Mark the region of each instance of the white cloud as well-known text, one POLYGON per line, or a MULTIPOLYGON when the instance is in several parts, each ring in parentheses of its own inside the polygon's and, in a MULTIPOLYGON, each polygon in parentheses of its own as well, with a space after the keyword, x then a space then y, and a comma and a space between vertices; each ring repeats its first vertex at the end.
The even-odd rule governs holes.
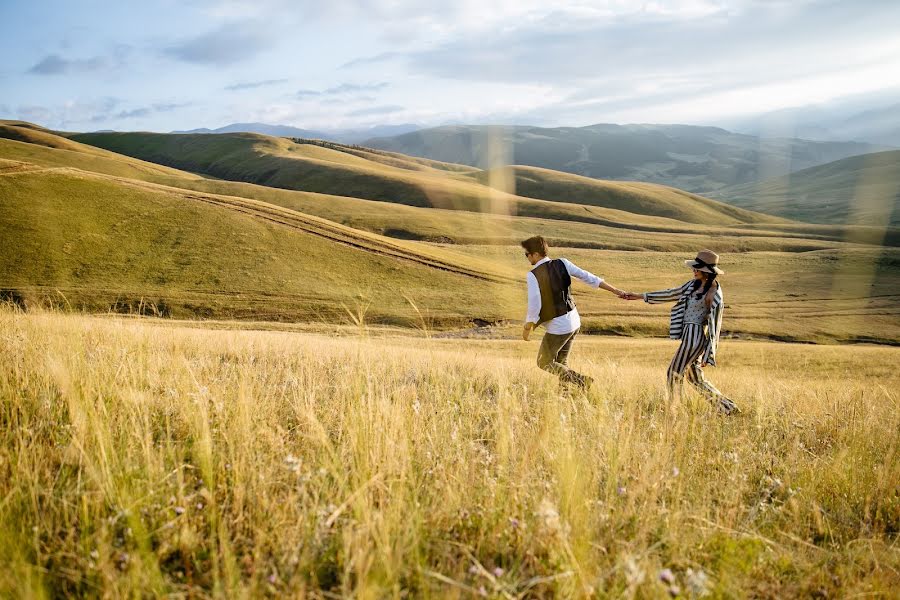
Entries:
POLYGON ((172 57, 186 62, 219 66, 224 66, 247 60, 273 44, 265 26, 259 22, 232 22, 165 48, 164 53, 172 57))
POLYGON ((274 79, 242 82, 225 86, 224 89, 230 91, 237 91, 260 88, 286 83, 287 79, 281 78, 283 79, 274 79))

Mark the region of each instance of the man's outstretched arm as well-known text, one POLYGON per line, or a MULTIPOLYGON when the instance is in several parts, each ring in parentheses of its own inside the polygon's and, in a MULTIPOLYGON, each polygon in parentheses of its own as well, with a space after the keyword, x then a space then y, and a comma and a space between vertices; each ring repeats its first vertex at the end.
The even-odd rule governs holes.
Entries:
POLYGON ((626 292, 615 287, 609 284, 604 281, 602 281, 598 287, 602 289, 606 290, 620 297, 624 296, 626 292))
POLYGON ((578 267, 573 263, 567 259, 563 258, 562 260, 565 265, 570 276, 579 280, 592 287, 602 289, 610 292, 620 297, 624 295, 625 292, 608 283, 602 278, 578 267))

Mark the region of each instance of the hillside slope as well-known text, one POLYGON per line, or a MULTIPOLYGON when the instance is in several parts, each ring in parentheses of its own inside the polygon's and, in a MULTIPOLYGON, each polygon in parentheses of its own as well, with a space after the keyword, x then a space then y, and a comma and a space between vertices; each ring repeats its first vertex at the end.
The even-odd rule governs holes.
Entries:
POLYGON ((172 177, 200 179, 200 177, 188 173, 74 141, 56 133, 25 122, 7 121, 0 120, 0 140, 3 144, 2 158, 27 162, 48 166, 66 166, 118 176, 150 181, 160 177, 172 177))
POLYGON ((623 210, 639 216, 673 217, 685 222, 718 225, 777 222, 778 218, 733 208, 723 203, 685 194, 660 186, 609 183, 602 189, 583 177, 566 182, 566 198, 555 197, 560 188, 531 186, 535 199, 522 198, 490 188, 478 169, 336 144, 304 143, 254 134, 188 135, 132 133, 72 134, 71 139, 137 158, 226 179, 282 188, 324 193, 417 206, 495 213, 499 204, 507 214, 594 222, 578 203, 623 210), (622 190, 617 195, 608 192, 619 184, 622 190), (684 210, 687 202, 695 203, 695 209, 684 210), (638 199, 630 204, 622 198, 638 199))
MULTIPOLYGON (((490 213, 417 207, 328 194, 281 189, 248 183, 209 178, 133 158, 53 135, 50 131, 34 137, 32 128, 8 125, 15 137, 29 142, 0 139, 0 157, 44 167, 71 167, 99 173, 147 181, 190 190, 256 199, 390 237, 456 243, 512 244, 540 230, 557 245, 610 249, 689 250, 713 236, 717 248, 724 252, 759 250, 802 251, 837 247, 844 241, 893 245, 900 243, 900 231, 894 228, 887 232, 860 227, 768 223, 721 225, 687 223, 671 218, 646 216, 612 208, 535 200, 502 194, 481 186, 478 199, 490 213)), ((619 197, 635 206, 647 198, 657 210, 662 207, 657 201, 660 197, 697 218, 704 198, 653 185, 653 196, 628 194, 628 187, 645 184, 613 184, 561 173, 516 167, 518 186, 529 192, 533 184, 553 186, 547 195, 571 195, 587 191, 614 205, 619 197)), ((379 152, 368 153, 378 160, 406 164, 413 168, 426 168, 434 164, 423 159, 410 159, 379 152)), ((492 173, 435 162, 438 169, 462 169, 465 179, 490 182, 492 173)), ((368 151, 343 146, 342 160, 356 160, 368 151)), ((740 210, 719 204, 722 210, 740 210)), ((588 193, 581 201, 592 201, 588 193)))
POLYGON ((900 225, 900 150, 856 156, 795 172, 789 175, 758 183, 731 187, 720 190, 717 195, 738 206, 803 221, 818 223, 840 223, 864 225, 900 225))
POLYGON ((3 169, 0 178, 0 231, 4 240, 14 240, 13 246, 0 254, 0 287, 40 295, 49 290, 61 290, 68 301, 92 308, 120 305, 131 311, 142 301, 165 305, 164 314, 265 318, 265 314, 303 320, 339 320, 346 310, 367 306, 370 320, 415 325, 418 316, 410 300, 441 322, 464 322, 472 316, 495 320, 504 309, 504 298, 514 298, 513 279, 486 263, 457 256, 451 251, 385 238, 253 200, 194 192, 64 168, 3 169), (493 301, 459 306, 454 300, 460 292, 478 298, 491 288, 493 301))
POLYGON ((774 223, 778 221, 768 215, 754 214, 740 208, 674 188, 639 182, 611 182, 542 168, 522 166, 514 166, 490 171, 482 171, 473 176, 487 184, 497 170, 513 178, 517 195, 531 198, 564 201, 568 203, 605 207, 638 214, 651 214, 690 223, 700 223, 710 225, 722 224, 723 218, 730 218, 739 223, 774 223))
MULTIPOLYGON (((661 217, 651 217, 600 207, 553 204, 572 211, 574 219, 569 220, 417 207, 325 194, 281 189, 247 183, 207 178, 112 153, 98 159, 93 152, 105 152, 74 141, 72 151, 0 138, 0 156, 8 158, 0 167, 0 172, 74 166, 82 170, 157 183, 186 190, 254 199, 336 222, 358 229, 396 238, 460 244, 515 244, 536 232, 542 233, 559 246, 629 250, 690 251, 714 238, 718 249, 724 252, 757 250, 803 251, 839 247, 848 237, 848 228, 794 224, 764 224, 723 227, 692 224, 661 217)), ((858 243, 877 236, 877 244, 900 244, 900 232, 893 230, 885 241, 883 229, 870 235, 866 228, 851 228, 858 243)), ((569 214, 558 211, 564 218, 569 214)))

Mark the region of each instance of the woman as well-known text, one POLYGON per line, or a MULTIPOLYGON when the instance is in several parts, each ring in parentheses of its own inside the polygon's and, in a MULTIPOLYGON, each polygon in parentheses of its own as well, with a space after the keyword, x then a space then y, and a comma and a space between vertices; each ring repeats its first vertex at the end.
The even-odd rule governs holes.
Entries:
POLYGON ((725 273, 717 267, 719 256, 710 250, 701 250, 694 260, 685 261, 685 265, 693 269, 693 279, 676 288, 640 294, 626 293, 623 298, 631 300, 641 299, 650 304, 676 301, 671 313, 669 338, 680 339, 681 343, 667 371, 667 386, 670 398, 675 398, 676 392, 680 394, 684 377, 705 397, 716 405, 724 413, 731 414, 739 411, 735 403, 705 379, 702 368, 707 365, 716 366, 715 356, 722 322, 724 303, 722 289, 716 277, 725 273))

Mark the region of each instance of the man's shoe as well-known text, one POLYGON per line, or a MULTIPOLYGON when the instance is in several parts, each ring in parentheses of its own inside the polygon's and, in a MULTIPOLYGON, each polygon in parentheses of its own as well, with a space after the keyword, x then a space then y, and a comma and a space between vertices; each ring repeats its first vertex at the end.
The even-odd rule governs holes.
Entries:
POLYGON ((581 380, 579 384, 584 391, 589 391, 592 386, 594 381, 592 377, 586 376, 581 376, 581 380))
POLYGON ((589 390, 593 383, 593 378, 573 372, 570 379, 569 378, 568 383, 576 387, 580 390, 585 392, 589 390))

